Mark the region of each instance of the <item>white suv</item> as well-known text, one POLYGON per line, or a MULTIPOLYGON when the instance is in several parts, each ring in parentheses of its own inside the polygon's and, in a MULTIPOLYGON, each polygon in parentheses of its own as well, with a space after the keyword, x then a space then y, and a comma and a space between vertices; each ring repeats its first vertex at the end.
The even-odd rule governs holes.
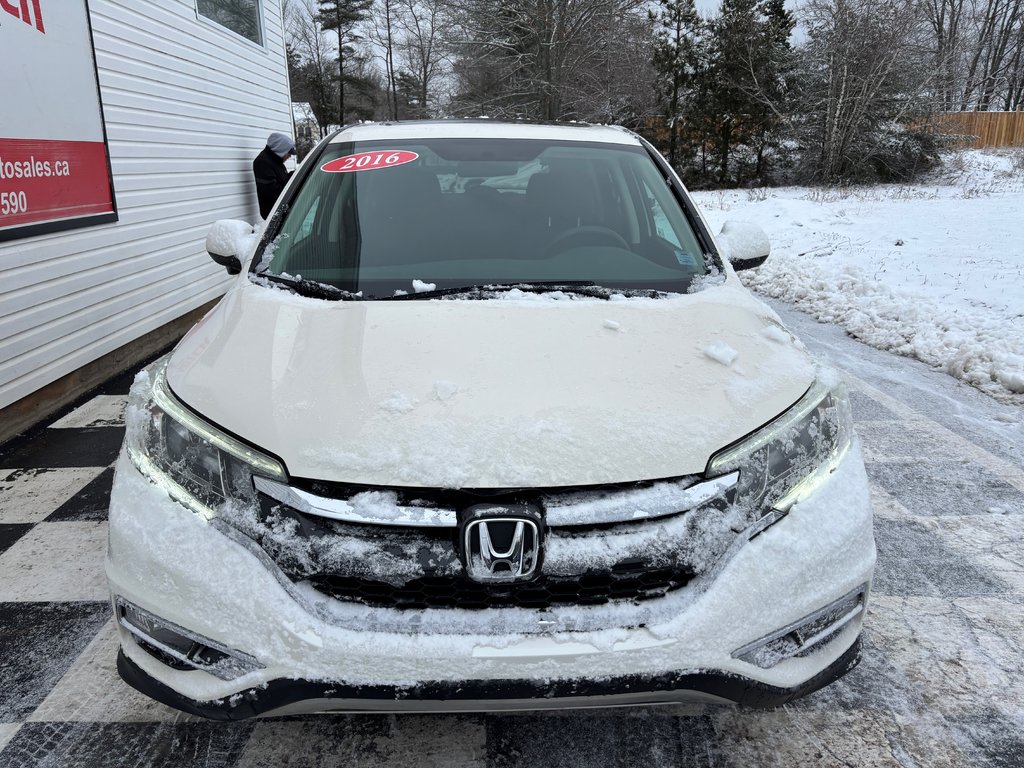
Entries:
POLYGON ((220 304, 163 360, 138 375, 130 399, 127 436, 111 498, 108 576, 120 632, 119 672, 129 684, 172 707, 219 719, 326 710, 484 710, 697 700, 773 706, 826 685, 856 664, 875 555, 866 478, 843 387, 835 374, 816 365, 771 310, 740 286, 734 271, 763 262, 769 247, 760 229, 733 223, 715 240, 667 163, 641 137, 619 128, 440 121, 355 126, 326 139, 299 168, 261 233, 240 222, 217 222, 206 243, 213 258, 239 276, 220 304))

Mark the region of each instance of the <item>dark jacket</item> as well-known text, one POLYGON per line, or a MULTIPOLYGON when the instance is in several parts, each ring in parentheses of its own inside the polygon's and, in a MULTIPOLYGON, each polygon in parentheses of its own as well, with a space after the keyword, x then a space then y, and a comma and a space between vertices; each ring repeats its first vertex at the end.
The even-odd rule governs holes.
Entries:
POLYGON ((291 174, 286 168, 282 159, 268 147, 265 147, 253 162, 253 169, 261 217, 266 219, 278 197, 285 186, 291 174))

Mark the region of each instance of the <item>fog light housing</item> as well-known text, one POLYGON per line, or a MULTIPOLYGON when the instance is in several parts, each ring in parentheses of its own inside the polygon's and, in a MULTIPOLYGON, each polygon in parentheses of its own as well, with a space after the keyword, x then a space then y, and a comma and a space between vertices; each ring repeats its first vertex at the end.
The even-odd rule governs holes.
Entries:
POLYGON ((865 611, 869 585, 865 584, 841 598, 791 624, 734 651, 732 657, 766 669, 773 667, 785 659, 808 655, 836 637, 839 632, 865 611))
POLYGON ((231 649, 161 618, 121 598, 115 600, 115 610, 119 624, 130 632, 141 648, 158 660, 174 669, 182 670, 199 669, 224 680, 231 680, 263 667, 256 659, 242 652, 231 649))

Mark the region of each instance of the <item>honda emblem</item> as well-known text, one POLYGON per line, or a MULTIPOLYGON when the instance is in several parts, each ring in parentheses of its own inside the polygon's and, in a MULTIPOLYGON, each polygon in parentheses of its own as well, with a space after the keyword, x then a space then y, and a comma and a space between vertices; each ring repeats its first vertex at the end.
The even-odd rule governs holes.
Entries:
POLYGON ((464 528, 463 542, 466 570, 470 578, 478 582, 505 582, 526 580, 533 577, 538 565, 540 550, 540 534, 537 522, 527 517, 510 516, 490 517, 484 516, 466 521, 464 528))

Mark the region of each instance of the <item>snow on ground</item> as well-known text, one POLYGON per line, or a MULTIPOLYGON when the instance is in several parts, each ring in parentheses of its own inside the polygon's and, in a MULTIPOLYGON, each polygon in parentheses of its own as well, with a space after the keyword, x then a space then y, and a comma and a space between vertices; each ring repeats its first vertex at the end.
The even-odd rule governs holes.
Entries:
POLYGON ((772 255, 761 268, 740 273, 744 282, 759 293, 784 300, 824 322, 833 323, 872 346, 919 359, 968 382, 1004 402, 1024 404, 1024 153, 975 150, 948 155, 945 167, 926 184, 842 188, 787 188, 701 192, 694 195, 716 233, 726 220, 747 220, 763 226, 772 241, 772 255))

